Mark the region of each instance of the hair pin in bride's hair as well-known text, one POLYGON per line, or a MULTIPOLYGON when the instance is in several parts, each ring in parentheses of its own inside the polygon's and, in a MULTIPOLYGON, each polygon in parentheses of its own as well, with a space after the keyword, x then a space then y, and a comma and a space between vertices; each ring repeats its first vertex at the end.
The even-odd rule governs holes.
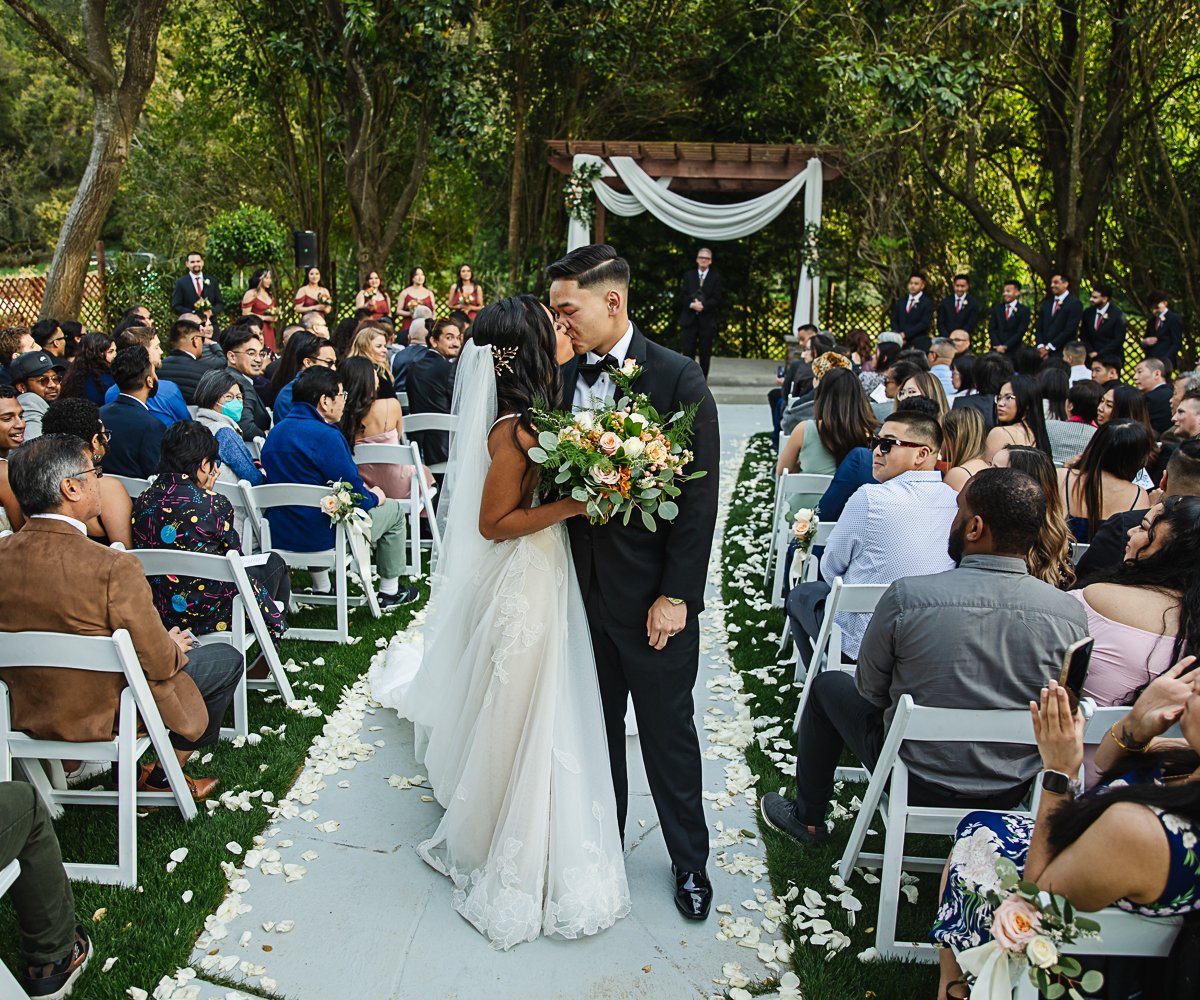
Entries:
POLYGON ((493 360, 495 373, 499 375, 508 373, 512 373, 512 363, 518 353, 519 346, 501 347, 493 346, 493 360))

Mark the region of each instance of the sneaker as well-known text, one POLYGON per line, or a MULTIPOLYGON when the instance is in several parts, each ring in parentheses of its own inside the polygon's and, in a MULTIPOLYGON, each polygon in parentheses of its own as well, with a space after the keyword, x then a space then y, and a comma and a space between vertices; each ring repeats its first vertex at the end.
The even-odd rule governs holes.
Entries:
MULTIPOLYGON (((60 1000, 69 995, 75 983, 84 971, 90 959, 92 951, 91 942, 82 925, 76 925, 74 946, 70 954, 58 962, 41 966, 41 975, 28 975, 23 978, 22 986, 31 1000, 60 1000)), ((33 973, 34 969, 30 968, 28 972, 33 973)))
POLYGON ((795 803, 772 791, 760 798, 760 812, 765 822, 771 829, 787 835, 802 844, 812 846, 824 846, 828 840, 828 833, 824 825, 818 827, 805 824, 795 815, 795 803))
POLYGON ((382 611, 390 611, 415 602, 420 599, 420 592, 415 586, 407 585, 399 588, 396 594, 378 593, 378 602, 382 611))

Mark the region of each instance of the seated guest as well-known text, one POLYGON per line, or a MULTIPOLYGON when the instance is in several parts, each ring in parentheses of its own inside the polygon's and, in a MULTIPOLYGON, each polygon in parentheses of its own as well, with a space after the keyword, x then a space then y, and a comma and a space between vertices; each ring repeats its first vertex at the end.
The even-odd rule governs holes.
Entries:
MULTIPOLYGON (((850 448, 867 446, 877 425, 860 384, 841 355, 827 354, 816 359, 813 364, 814 382, 816 386, 812 419, 803 420, 791 431, 781 450, 776 469, 776 476, 792 471, 831 476, 850 448)), ((800 502, 798 506, 812 506, 813 500, 800 502)))
POLYGON ((63 380, 60 396, 65 398, 80 397, 90 399, 97 407, 103 405, 105 391, 114 384, 109 367, 116 353, 116 345, 104 333, 89 333, 83 336, 80 347, 63 380))
POLYGON ((199 359, 208 370, 220 370, 226 367, 226 361, 224 353, 216 339, 216 331, 213 325, 211 314, 206 312, 203 316, 188 312, 180 315, 178 319, 194 322, 199 326, 201 335, 203 339, 203 349, 199 359))
POLYGON ((31 441, 42 434, 42 419, 50 404, 59 397, 63 373, 67 368, 61 360, 41 350, 21 355, 10 364, 9 373, 15 387, 20 394, 18 400, 23 408, 26 422, 25 439, 31 441))
POLYGON ((940 381, 932 372, 919 371, 911 376, 901 384, 896 397, 898 402, 917 397, 927 398, 936 404, 938 420, 943 417, 949 408, 949 403, 940 381))
POLYGON ((1072 536, 1066 521, 1065 509, 1054 466, 1048 457, 1038 449, 1025 446, 1009 445, 999 451, 993 461, 993 467, 1015 469, 1028 475, 1038 483, 1046 497, 1046 513, 1035 544, 1026 556, 1027 569, 1032 576, 1060 589, 1070 586, 1075 581, 1075 571, 1071 556, 1072 536))
POLYGON ((947 338, 938 337, 933 339, 928 355, 930 366, 930 374, 936 376, 940 382, 945 396, 952 399, 956 392, 953 382, 951 364, 958 353, 954 344, 947 338))
POLYGON ((1091 360, 1090 368, 1093 380, 1106 389, 1120 383, 1120 371, 1121 365, 1119 359, 1112 357, 1098 357, 1091 360))
POLYGON ((165 427, 149 410, 148 402, 158 391, 158 381, 148 353, 144 347, 136 346, 119 351, 112 365, 112 373, 119 393, 114 400, 100 409, 100 417, 110 436, 108 450, 105 456, 105 472, 135 478, 147 478, 155 473, 158 463, 159 450, 165 427))
POLYGON ((957 395, 952 404, 952 408, 969 407, 978 409, 984 417, 985 424, 989 432, 997 424, 997 396, 1013 371, 1012 363, 1001 354, 990 352, 977 359, 973 367, 973 376, 975 384, 975 392, 957 395))
MULTIPOLYGON (((102 422, 99 409, 89 399, 60 399, 51 405, 44 418, 44 432, 48 434, 68 434, 80 438, 95 466, 100 466, 107 452, 109 435, 102 422)), ((128 493, 122 484, 114 479, 99 477, 97 483, 101 504, 101 515, 86 524, 88 537, 104 545, 119 542, 127 548, 132 548, 130 524, 132 506, 128 493)))
POLYGON ((1033 725, 1044 775, 1037 817, 975 811, 961 820, 946 868, 937 919, 930 934, 941 947, 939 997, 969 996, 954 952, 989 942, 994 911, 982 889, 995 887, 995 863, 1001 856, 1015 864, 1022 877, 1069 899, 1079 911, 1088 913, 1112 906, 1149 917, 1195 912, 1200 895, 1200 879, 1192 846, 1200 835, 1194 779, 1200 762, 1200 735, 1196 723, 1198 672, 1177 676, 1193 662, 1190 656, 1155 681, 1136 702, 1126 718, 1111 728, 1095 751, 1095 762, 1109 782, 1076 799, 1070 785, 1084 756, 1082 722, 1071 710, 1067 692, 1052 680, 1043 689, 1033 725), (1156 739, 1179 718, 1187 746, 1181 749, 1178 741, 1156 739))
MULTIPOLYGON (((242 653, 222 643, 196 645, 177 628, 167 631, 156 613, 140 561, 133 555, 88 541, 84 525, 101 514, 98 472, 82 442, 73 436, 47 435, 16 450, 10 460, 10 483, 28 520, 22 531, 0 540, 0 560, 7 570, 0 578, 0 631, 46 631, 107 636, 126 628, 182 767, 194 750, 216 743, 224 715, 244 670, 242 653)), ((40 739, 88 741, 112 739, 125 679, 119 674, 32 667, 0 669, 9 690, 13 727, 40 739)), ((139 774, 138 791, 164 790, 167 786, 166 773, 156 764, 146 764, 139 774)), ((217 778, 187 778, 196 799, 212 794, 219 782, 217 778)))
POLYGON ((872 399, 872 409, 877 421, 881 422, 895 412, 897 397, 900 387, 914 375, 922 370, 913 363, 898 361, 886 369, 881 387, 883 391, 883 399, 872 399))
POLYGON ((1033 376, 1038 393, 1042 401, 1044 416, 1047 422, 1054 421, 1065 422, 1068 418, 1066 405, 1070 387, 1069 370, 1058 358, 1047 359, 1043 367, 1033 376))
POLYGON ((1010 444, 1038 447, 1050 457, 1051 449, 1047 434, 1041 401, 1035 382, 1027 376, 1014 373, 1002 387, 996 398, 997 425, 989 431, 985 445, 985 453, 989 463, 1000 448, 1010 444))
POLYGON ((984 457, 985 423, 982 415, 977 409, 964 407, 947 411, 942 419, 943 444, 940 452, 947 466, 943 481, 955 491, 960 491, 969 479, 990 465, 984 457))
POLYGON ((1133 377, 1134 385, 1143 395, 1146 404, 1149 421, 1155 433, 1160 435, 1170 428, 1172 415, 1171 405, 1172 389, 1165 376, 1165 364, 1160 358, 1147 358, 1137 364, 1133 377))
MULTIPOLYGON (((133 545, 138 548, 166 548, 224 556, 228 551, 241 549, 232 503, 224 496, 212 491, 220 466, 217 441, 198 423, 179 422, 168 429, 163 438, 160 462, 154 482, 133 502, 133 545)), ((178 576, 149 577, 154 603, 164 623, 199 635, 227 631, 231 626, 232 601, 237 594, 236 586, 178 576)), ((292 594, 287 563, 276 553, 269 553, 265 564, 246 566, 263 618, 272 635, 278 640, 286 630, 285 610, 292 594)))
POLYGON ((210 370, 200 359, 204 351, 204 339, 198 321, 190 321, 181 317, 172 324, 170 335, 170 352, 163 360, 159 370, 162 377, 175 383, 179 388, 187 405, 195 405, 195 389, 201 378, 210 370))
POLYGON ((74 896, 62 862, 59 844, 51 818, 41 797, 31 784, 21 781, 0 782, 0 813, 5 819, 4 835, 0 838, 0 869, 18 860, 21 872, 6 895, 15 912, 21 939, 22 990, 31 999, 68 997, 90 960, 93 946, 82 924, 76 921, 74 896))
POLYGON ((356 333, 344 358, 365 358, 373 364, 379 377, 379 398, 396 398, 396 390, 388 360, 387 345, 388 331, 378 322, 365 323, 356 333))
POLYGON ((1179 402, 1172 419, 1172 423, 1176 436, 1180 439, 1185 441, 1200 436, 1200 394, 1186 394, 1179 402))
MULTIPOLYGON (((1136 509, 1118 513, 1104 521, 1092 538, 1088 549, 1077 564, 1077 572, 1081 587, 1085 586, 1115 570, 1125 558, 1129 532, 1141 523, 1150 508, 1148 501, 1136 509)), ((1181 443, 1172 453, 1160 484, 1161 495, 1163 499, 1175 496, 1200 496, 1200 438, 1181 443)))
POLYGON ((408 333, 409 341, 407 345, 393 355, 391 359, 391 369, 397 391, 406 391, 407 369, 426 354, 430 349, 427 344, 427 336, 426 319, 415 319, 410 326, 408 333))
POLYGON ((7 459, 11 452, 20 447, 24 441, 25 421, 16 390, 10 385, 0 384, 0 531, 17 530, 24 524, 24 517, 8 482, 8 470, 7 459))
POLYGON ((852 449, 840 463, 829 485, 816 506, 820 519, 825 522, 838 521, 848 500, 861 486, 871 483, 876 483, 873 470, 873 453, 870 447, 857 447, 852 449))
MULTIPOLYGON (((944 544, 956 510, 956 492, 944 484, 935 468, 943 439, 936 419, 921 413, 901 410, 886 420, 874 445, 873 471, 879 485, 864 485, 849 499, 829 536, 820 567, 824 581, 797 584, 787 598, 787 608, 800 649, 805 649, 803 636, 817 636, 830 583, 839 575, 846 584, 889 584, 903 575, 941 572, 952 565, 944 544)), ((842 648, 848 658, 855 659, 871 614, 841 612, 834 619, 843 631, 842 648)))
MULTIPOLYGON (((825 817, 833 791, 835 771, 845 746, 869 769, 876 764, 898 699, 908 693, 920 707, 983 709, 1020 709, 1028 705, 1030 694, 1059 673, 1067 646, 1086 635, 1086 618, 1076 600, 1027 574, 1025 558, 1044 519, 1044 497, 1034 480, 1012 469, 989 469, 978 473, 956 497, 958 509, 949 532, 948 555, 956 567, 941 573, 898 578, 880 599, 862 642, 855 674, 829 668, 810 678, 812 686, 797 734, 796 798, 793 802, 772 791, 761 798, 759 807, 768 825, 804 844, 822 845, 828 840, 825 817)), ((923 744, 901 749, 909 771, 909 801, 922 805, 953 806, 969 803, 991 808, 1017 805, 1037 769, 1037 759, 1024 748, 989 743, 923 744)), ((891 531, 903 524, 901 515, 887 525, 891 531)))
POLYGON ((271 415, 257 393, 258 387, 266 384, 261 375, 267 356, 261 334, 246 325, 235 325, 225 332, 222 339, 228 370, 234 377, 241 390, 244 405, 242 415, 238 421, 241 434, 248 442, 258 437, 265 437, 271 426, 271 415))
POLYGON ((337 356, 333 345, 327 341, 307 333, 296 333, 289 342, 280 367, 273 380, 272 387, 277 393, 272 406, 274 425, 285 419, 291 410, 295 380, 299 374, 317 365, 330 370, 337 368, 337 356))
POLYGON ((881 333, 877 341, 875 353, 869 367, 864 366, 862 371, 857 374, 865 392, 870 394, 883 384, 886 371, 895 361, 902 348, 899 334, 881 333))
POLYGON ((1065 406, 1067 420, 1050 419, 1046 421, 1047 436, 1051 444, 1051 458, 1056 465, 1064 465, 1069 460, 1080 454, 1095 432, 1097 412, 1104 391, 1097 383, 1090 379, 1074 383, 1069 389, 1065 406))
POLYGON ((1117 513, 1144 506, 1145 490, 1132 481, 1143 467, 1154 444, 1147 427, 1134 420, 1119 419, 1110 421, 1098 429, 1085 448, 1074 468, 1066 468, 1057 470, 1069 528, 1077 541, 1087 543, 1102 522, 1117 513))
POLYGON ((9 371, 12 362, 20 355, 38 350, 38 346, 31 334, 28 327, 18 326, 0 329, 0 384, 11 385, 12 381, 9 371))
POLYGON ((1092 380, 1092 370, 1087 364, 1087 348, 1081 341, 1072 341, 1065 346, 1063 352, 1064 360, 1070 365, 1069 376, 1071 386, 1086 380, 1092 380))
POLYGON ((330 341, 331 337, 325 316, 320 313, 307 313, 301 319, 300 328, 326 341, 330 341))
MULTIPOLYGON (((794 398, 788 408, 780 417, 780 430, 789 440, 799 426, 805 422, 812 420, 816 397, 821 380, 833 370, 842 368, 852 372, 852 364, 846 355, 837 351, 827 351, 815 357, 812 362, 813 388, 807 396, 794 398)), ((820 338, 815 336, 809 344, 816 344, 820 338)), ((785 442, 784 451, 789 446, 785 442)))
MULTIPOLYGON (((370 515, 370 537, 380 578, 379 604, 389 610, 415 601, 419 595, 415 587, 399 585, 399 574, 405 563, 406 511, 398 501, 385 498, 380 490, 368 488, 361 479, 345 438, 337 428, 347 398, 337 374, 317 365, 303 373, 295 382, 293 409, 286 420, 276 426, 266 440, 261 457, 268 478, 275 483, 304 483, 323 486, 338 481, 350 482, 353 491, 363 495, 358 505, 370 515)), ((325 513, 314 508, 278 507, 267 510, 274 545, 286 550, 301 552, 329 550, 334 544, 334 527, 325 513)), ((328 573, 314 572, 314 587, 319 591, 328 591, 328 573)))
POLYGON ((977 359, 975 355, 970 353, 956 354, 951 364, 951 377, 954 390, 954 396, 972 394, 976 391, 974 379, 974 369, 977 359))
MULTIPOLYGON (((168 379, 158 379, 156 392, 148 401, 149 411, 166 427, 177 421, 190 419, 190 413, 179 387, 168 379)), ((135 325, 125 328, 113 337, 118 353, 129 347, 142 346, 147 351, 151 364, 157 373, 163 362, 162 350, 157 334, 152 327, 135 325)), ((120 391, 115 384, 105 392, 105 404, 112 403, 120 391)))
POLYGON ((242 386, 231 370, 207 372, 198 385, 194 396, 197 408, 195 420, 209 432, 218 445, 220 461, 229 472, 222 472, 223 482, 237 482, 243 479, 254 486, 264 482, 264 477, 243 440, 239 425, 243 410, 242 386))
MULTIPOLYGON (((455 368, 454 363, 461 349, 462 335, 460 329, 448 320, 437 320, 429 336, 430 350, 416 362, 408 367, 406 382, 410 415, 425 413, 451 413, 455 368)), ((424 460, 431 465, 447 462, 449 455, 449 433, 444 431, 427 431, 413 434, 411 438, 417 442, 424 460)))

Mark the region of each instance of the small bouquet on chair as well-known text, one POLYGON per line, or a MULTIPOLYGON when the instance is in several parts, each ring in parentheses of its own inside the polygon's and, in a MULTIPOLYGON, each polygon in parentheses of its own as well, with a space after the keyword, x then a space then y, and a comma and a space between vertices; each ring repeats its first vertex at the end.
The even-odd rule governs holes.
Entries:
MULTIPOLYGON (((359 506, 365 495, 357 492, 351 483, 344 481, 331 481, 327 484, 333 491, 321 499, 320 508, 334 525, 344 524, 352 553, 365 574, 369 565, 371 520, 369 514, 359 506)), ((364 581, 364 587, 370 582, 364 581)))
POLYGON ((991 928, 992 939, 985 944, 964 950, 956 956, 961 968, 975 979, 970 993, 975 1000, 992 1000, 1011 997, 1013 976, 1025 971, 1042 997, 1053 1000, 1063 997, 1080 1000, 1085 993, 1095 993, 1103 987, 1104 975, 1095 969, 1084 973, 1077 959, 1063 954, 1064 947, 1083 937, 1098 937, 1100 927, 1096 921, 1079 915, 1066 897, 1042 891, 1035 884, 1021 880, 1015 864, 1007 858, 1000 858, 995 865, 1002 893, 984 889, 980 894, 993 909, 991 928))
POLYGON ((680 511, 674 500, 681 494, 680 484, 705 476, 705 471, 682 472, 694 458, 688 447, 698 403, 664 418, 650 403, 648 396, 634 392, 631 386, 643 370, 630 358, 621 369, 610 372, 619 397, 614 405, 575 412, 536 410, 533 418, 539 431, 538 444, 528 452, 530 460, 544 468, 540 493, 548 500, 568 496, 587 503, 588 521, 598 525, 618 516, 627 525, 636 510, 646 530, 656 532, 656 521, 672 522, 680 511))
POLYGON ((817 512, 809 508, 800 508, 792 517, 790 546, 793 554, 789 575, 792 584, 798 581, 802 573, 804 564, 810 553, 816 535, 819 518, 817 512))

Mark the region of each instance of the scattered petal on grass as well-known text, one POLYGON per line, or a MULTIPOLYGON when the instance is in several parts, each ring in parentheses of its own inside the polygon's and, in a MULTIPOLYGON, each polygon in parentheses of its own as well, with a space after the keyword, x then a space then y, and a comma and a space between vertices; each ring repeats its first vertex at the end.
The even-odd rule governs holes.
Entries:
POLYGON ((181 896, 182 902, 186 904, 191 902, 194 896, 193 891, 189 889, 184 891, 181 896))
POLYGON ((118 961, 118 957, 108 957, 105 961, 102 967, 102 972, 107 972, 111 970, 114 964, 118 961))
POLYGON ((92 917, 93 923, 98 923, 106 917, 107 913, 107 908, 101 907, 94 911, 92 917))
POLYGON ((276 992, 277 983, 274 979, 266 976, 260 977, 259 985, 261 989, 267 992, 276 992))
POLYGON ((316 829, 324 833, 331 833, 340 828, 341 824, 335 820, 330 820, 316 826, 315 829, 316 829))
POLYGON ((144 990, 137 987, 128 987, 125 994, 133 1000, 148 1000, 149 994, 144 990))
POLYGON ((169 856, 171 860, 177 863, 182 863, 187 857, 190 849, 186 847, 181 847, 172 851, 169 856))
POLYGON ((239 942, 239 947, 245 948, 249 943, 252 938, 252 931, 246 930, 240 935, 239 942))
POLYGON ((270 933, 274 929, 275 925, 275 921, 267 921, 262 923, 262 927, 264 931, 270 933))

